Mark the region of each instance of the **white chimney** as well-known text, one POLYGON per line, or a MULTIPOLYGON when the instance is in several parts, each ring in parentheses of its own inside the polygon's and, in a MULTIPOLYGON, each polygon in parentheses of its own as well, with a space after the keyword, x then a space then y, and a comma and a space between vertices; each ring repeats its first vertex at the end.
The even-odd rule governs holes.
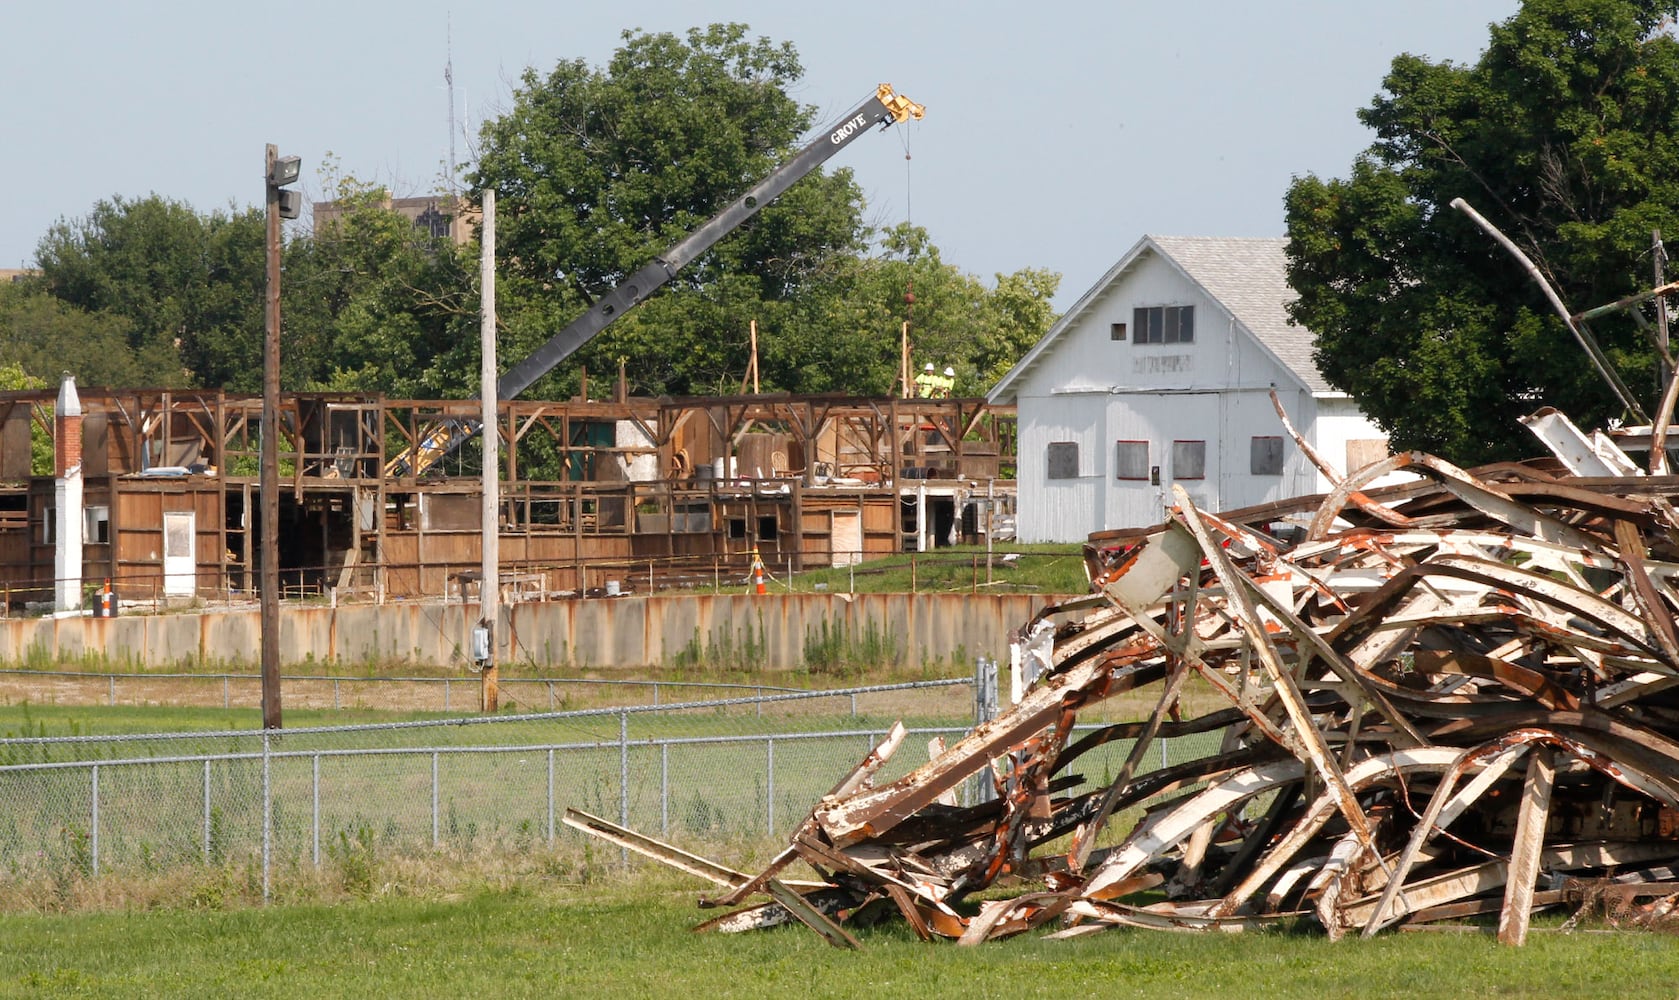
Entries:
POLYGON ((73 376, 65 372, 57 400, 55 419, 55 494, 56 540, 54 561, 55 593, 55 609, 62 611, 78 610, 82 605, 83 542, 82 409, 73 376))

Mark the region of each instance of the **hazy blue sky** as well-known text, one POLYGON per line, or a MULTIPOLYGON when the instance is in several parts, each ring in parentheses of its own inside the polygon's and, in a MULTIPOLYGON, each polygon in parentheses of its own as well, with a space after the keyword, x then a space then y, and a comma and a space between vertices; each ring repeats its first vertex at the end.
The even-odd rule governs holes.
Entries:
POLYGON ((1141 235, 1282 235, 1282 193, 1295 173, 1342 176, 1370 137, 1353 116, 1377 91, 1390 59, 1402 50, 1453 61, 1472 61, 1486 44, 1488 24, 1513 14, 1518 0, 1226 0, 1003 3, 835 3, 648 0, 627 4, 510 0, 245 4, 216 0, 166 0, 152 4, 60 0, 9 9, 0 57, 7 152, 0 159, 0 267, 25 266, 53 221, 84 216, 99 198, 160 193, 202 210, 260 202, 264 143, 302 157, 311 198, 321 193, 316 171, 329 150, 346 170, 412 195, 435 189, 449 155, 449 105, 443 77, 451 30, 459 160, 470 160, 477 123, 505 107, 522 71, 573 57, 604 65, 626 28, 677 31, 713 21, 743 21, 756 33, 795 43, 806 70, 797 97, 818 107, 823 124, 844 114, 883 81, 928 107, 926 121, 857 141, 830 163, 853 167, 879 224, 909 219, 927 228, 947 261, 984 278, 1034 265, 1063 273, 1057 305, 1067 307, 1141 235))

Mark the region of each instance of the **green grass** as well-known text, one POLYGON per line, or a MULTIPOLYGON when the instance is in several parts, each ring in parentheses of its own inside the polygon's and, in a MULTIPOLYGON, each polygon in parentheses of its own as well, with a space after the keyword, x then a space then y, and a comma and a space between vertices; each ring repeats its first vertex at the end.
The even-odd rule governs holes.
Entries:
MULTIPOLYGON (((1082 558, 1082 545, 1057 543, 1012 544, 994 548, 989 584, 987 578, 987 554, 984 545, 963 545, 938 548, 931 552, 899 554, 870 559, 854 567, 813 569, 796 572, 791 582, 792 592, 923 593, 1034 593, 1050 595, 1083 594, 1090 590, 1082 558), (1005 565, 1001 558, 1007 553, 1019 556, 1012 565, 1005 565)), ((770 593, 783 593, 789 589, 784 567, 768 566, 774 578, 767 586, 770 593)), ((722 593, 745 593, 749 586, 726 584, 717 590, 722 593)))
POLYGON ((446 898, 395 898, 335 905, 216 911, 182 909, 45 916, 0 916, 0 995, 108 997, 156 996, 333 997, 452 996, 545 997, 565 995, 719 997, 1081 997, 1086 996, 1324 998, 1507 996, 1625 997, 1631 991, 1666 995, 1679 972, 1679 952, 1669 937, 1640 933, 1570 935, 1537 930, 1523 949, 1502 948, 1482 934, 1391 934, 1375 940, 1331 943, 1311 933, 1179 935, 1117 931, 1065 943, 1028 935, 971 949, 919 942, 898 921, 858 931, 862 952, 835 951, 800 926, 728 937, 690 932, 706 914, 693 908, 698 889, 641 878, 576 885, 534 883, 446 898))
MULTIPOLYGON (((202 708, 169 706, 36 704, 27 702, 0 706, 0 738, 131 735, 136 734, 260 729, 261 708, 202 708)), ((419 712, 399 712, 354 708, 316 710, 300 709, 286 710, 283 716, 287 729, 456 718, 463 713, 419 712)))

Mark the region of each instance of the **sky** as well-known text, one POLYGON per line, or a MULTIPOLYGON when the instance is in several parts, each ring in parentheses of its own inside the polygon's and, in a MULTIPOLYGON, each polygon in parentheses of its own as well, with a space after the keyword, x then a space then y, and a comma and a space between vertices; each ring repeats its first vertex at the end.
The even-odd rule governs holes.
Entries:
POLYGON ((574 0, 361 0, 267 5, 190 0, 140 4, 62 0, 9 9, 0 49, 0 89, 8 150, 0 158, 0 268, 29 266, 39 240, 56 221, 84 218, 99 199, 160 194, 206 212, 261 203, 264 145, 302 157, 306 196, 321 197, 323 162, 407 196, 438 190, 450 159, 469 164, 479 124, 506 109, 526 67, 545 74, 562 59, 604 66, 628 29, 676 32, 712 22, 745 22, 754 34, 795 44, 805 71, 794 95, 831 124, 886 82, 927 109, 925 120, 857 140, 827 164, 852 168, 878 226, 908 221, 926 228, 945 261, 985 280, 1031 266, 1062 274, 1056 307, 1068 308, 1143 235, 1282 236, 1282 196, 1294 175, 1343 176, 1373 137, 1357 120, 1397 53, 1468 63, 1486 47, 1489 25, 1513 15, 1519 0, 1078 0, 858 3, 640 0, 623 6, 574 0), (454 130, 444 70, 452 65, 454 130))

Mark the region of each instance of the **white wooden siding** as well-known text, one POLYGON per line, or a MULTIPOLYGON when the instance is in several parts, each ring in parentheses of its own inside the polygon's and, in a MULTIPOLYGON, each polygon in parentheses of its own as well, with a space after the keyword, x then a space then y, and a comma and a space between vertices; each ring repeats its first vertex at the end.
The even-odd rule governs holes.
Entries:
MULTIPOLYGON (((1016 522, 1017 537, 1024 542, 1057 541, 1081 541, 1089 534, 1096 519, 1096 482, 1105 459, 1101 452, 1102 417, 1106 395, 1098 396, 1065 396, 1032 401, 1032 409, 1042 417, 1029 423, 1021 421, 1018 443, 1018 506, 1016 522), (1079 445, 1079 477, 1075 479, 1047 480, 1047 446, 1052 442, 1073 442, 1079 445)), ((1029 400, 1023 396, 1020 400, 1023 412, 1029 400)))
POLYGON ((1016 528, 1022 541, 1081 541, 1094 530, 1142 528, 1160 522, 1174 476, 1170 452, 1176 439, 1206 442, 1205 478, 1181 483, 1197 505, 1212 510, 1228 510, 1327 490, 1330 484, 1287 438, 1268 395, 1274 386, 1294 426, 1339 470, 1344 465, 1347 439, 1382 436, 1348 399, 1315 396, 1257 340, 1239 331, 1229 311, 1152 250, 1139 256, 1020 379, 1016 397, 1019 409, 1019 503, 1016 528), (1136 344, 1135 307, 1184 305, 1195 307, 1193 344, 1136 344), (1115 446, 1121 440, 1149 442, 1149 465, 1161 468, 1160 483, 1115 479, 1115 446), (1254 476, 1249 463, 1252 437, 1283 437, 1284 468, 1281 476, 1254 476), (1074 440, 1080 447, 1078 479, 1046 480, 1047 444, 1074 440), (1111 339, 1111 324, 1126 323, 1127 340, 1111 339))

